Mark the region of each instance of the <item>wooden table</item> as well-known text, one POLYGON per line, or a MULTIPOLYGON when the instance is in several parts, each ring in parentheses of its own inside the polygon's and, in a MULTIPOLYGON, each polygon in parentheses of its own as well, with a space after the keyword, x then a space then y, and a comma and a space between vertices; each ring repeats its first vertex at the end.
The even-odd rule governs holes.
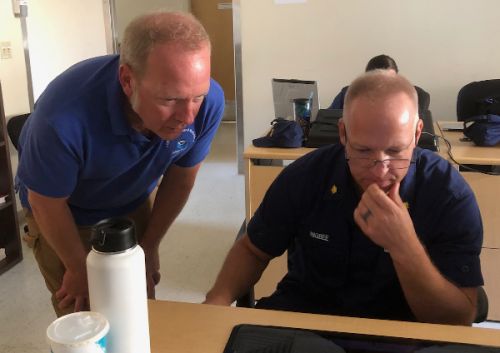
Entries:
MULTIPOLYGON (((500 145, 492 147, 481 147, 477 146, 472 142, 463 140, 464 136, 461 131, 447 131, 440 128, 439 121, 435 125, 439 128, 435 131, 450 142, 452 155, 455 161, 462 164, 483 165, 500 165, 500 145)), ((445 143, 441 140, 440 143, 440 149, 439 153, 445 158, 449 160, 445 143)))
POLYGON ((149 301, 149 315, 151 339, 151 353, 222 353, 233 326, 243 323, 290 327, 374 335, 409 338, 461 343, 479 344, 500 347, 500 334, 498 330, 490 329, 453 326, 354 318, 252 309, 163 301, 149 301))

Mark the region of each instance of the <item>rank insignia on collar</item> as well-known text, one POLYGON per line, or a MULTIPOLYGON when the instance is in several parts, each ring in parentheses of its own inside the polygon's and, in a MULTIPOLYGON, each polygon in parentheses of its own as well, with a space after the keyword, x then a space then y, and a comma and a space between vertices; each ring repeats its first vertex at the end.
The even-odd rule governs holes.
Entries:
POLYGON ((410 208, 410 206, 408 202, 404 202, 404 205, 408 211, 410 208))
POLYGON ((331 190, 331 194, 336 194, 338 189, 336 185, 335 184, 331 187, 330 192, 331 190))

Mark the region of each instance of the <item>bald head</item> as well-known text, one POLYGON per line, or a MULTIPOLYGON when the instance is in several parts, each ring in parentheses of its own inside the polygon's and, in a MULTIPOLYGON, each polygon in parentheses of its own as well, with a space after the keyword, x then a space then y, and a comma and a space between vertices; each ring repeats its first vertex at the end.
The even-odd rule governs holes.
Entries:
POLYGON ((150 52, 157 45, 171 44, 175 46, 176 50, 187 51, 197 51, 210 46, 209 36, 201 23, 192 15, 188 13, 176 12, 156 11, 138 17, 131 22, 126 28, 120 50, 120 64, 126 64, 140 77, 145 72, 147 59, 150 52))
POLYGON ((402 76, 385 70, 376 70, 364 74, 354 81, 348 90, 344 106, 343 118, 339 123, 340 140, 345 147, 345 153, 349 160, 349 167, 354 180, 361 190, 366 190, 370 185, 375 184, 387 193, 395 183, 399 183, 406 175, 408 168, 391 168, 383 163, 371 163, 373 161, 398 160, 408 166, 421 133, 422 123, 417 114, 417 94, 412 84, 402 76), (368 168, 363 161, 370 161, 368 168))
MULTIPOLYGON (((399 96, 408 99, 408 104, 407 115, 400 116, 415 127, 419 119, 418 116, 418 97, 414 86, 404 77, 392 71, 384 70, 373 70, 362 75, 353 81, 347 92, 344 105, 344 123, 348 126, 352 118, 351 109, 356 100, 362 99, 374 105, 381 104, 390 98, 399 96)), ((384 123, 382 120, 377 123, 384 123)))

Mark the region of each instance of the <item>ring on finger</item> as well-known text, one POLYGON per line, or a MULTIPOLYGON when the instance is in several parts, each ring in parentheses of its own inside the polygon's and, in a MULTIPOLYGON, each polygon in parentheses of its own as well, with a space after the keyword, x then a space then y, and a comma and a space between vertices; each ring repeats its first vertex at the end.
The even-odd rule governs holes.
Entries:
POLYGON ((370 209, 368 209, 363 213, 362 212, 361 217, 366 224, 368 218, 372 215, 372 213, 370 209))

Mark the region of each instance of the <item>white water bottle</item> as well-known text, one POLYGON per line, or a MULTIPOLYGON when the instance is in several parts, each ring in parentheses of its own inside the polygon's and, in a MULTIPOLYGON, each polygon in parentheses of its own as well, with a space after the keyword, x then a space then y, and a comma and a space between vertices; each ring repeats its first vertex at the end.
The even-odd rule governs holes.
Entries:
POLYGON ((147 300, 147 290, 144 252, 137 242, 134 223, 127 218, 104 219, 92 228, 92 249, 87 258, 87 265, 90 305, 92 311, 96 311, 102 314, 108 319, 110 326, 107 348, 107 353, 150 353, 150 345, 147 300))

